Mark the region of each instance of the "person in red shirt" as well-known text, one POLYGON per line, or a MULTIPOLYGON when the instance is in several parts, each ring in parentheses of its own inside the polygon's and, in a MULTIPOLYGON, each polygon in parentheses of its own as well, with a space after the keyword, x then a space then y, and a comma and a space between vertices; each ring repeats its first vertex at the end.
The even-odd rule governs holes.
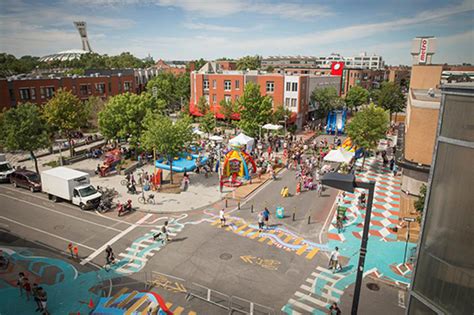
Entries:
POLYGON ((31 284, 29 282, 28 278, 24 278, 23 283, 23 289, 24 289, 26 293, 27 301, 31 300, 30 299, 31 291, 31 284))

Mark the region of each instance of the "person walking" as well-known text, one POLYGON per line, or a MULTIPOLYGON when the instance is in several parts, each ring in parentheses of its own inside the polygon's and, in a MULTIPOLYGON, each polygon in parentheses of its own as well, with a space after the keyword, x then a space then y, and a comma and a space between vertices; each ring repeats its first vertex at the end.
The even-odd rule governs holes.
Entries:
POLYGON ((73 244, 71 243, 69 243, 67 248, 70 254, 72 259, 74 259, 73 248, 73 244))
POLYGON ((390 160, 389 164, 391 172, 392 171, 393 171, 395 163, 395 159, 392 157, 390 160))
POLYGON ((76 259, 79 259, 78 253, 78 249, 77 245, 73 247, 73 252, 76 259))
POLYGON ((38 287, 39 298, 40 300, 41 306, 41 310, 42 314, 47 315, 50 313, 47 310, 47 294, 45 290, 41 287, 38 287))
POLYGON ((32 295, 37 306, 35 312, 42 311, 42 307, 39 295, 39 288, 37 283, 34 283, 33 286, 32 291, 32 295))
POLYGON ((30 299, 31 291, 31 284, 29 283, 29 279, 25 277, 23 281, 23 289, 24 289, 26 293, 27 301, 31 300, 30 299))
POLYGON ((331 271, 332 269, 334 274, 339 268, 340 268, 338 258, 339 260, 339 251, 338 247, 335 247, 335 250, 331 252, 329 264, 330 268, 331 271))
POLYGON ((262 232, 264 225, 264 216, 262 212, 259 212, 258 215, 258 222, 259 232, 262 232))
POLYGON ((341 313, 341 311, 336 302, 332 302, 334 303, 329 307, 329 314, 332 315, 340 315, 341 313))
POLYGON ((225 227, 226 223, 226 217, 225 219, 224 209, 222 208, 219 213, 219 217, 221 222, 221 227, 225 227))
POLYGON ((115 261, 113 250, 111 246, 109 245, 107 245, 106 250, 106 259, 107 265, 109 265, 115 261))
POLYGON ((269 219, 270 213, 267 207, 265 207, 263 213, 265 225, 266 229, 269 229, 269 219))
POLYGON ((22 272, 21 271, 18 275, 17 285, 19 288, 20 292, 20 296, 23 296, 23 285, 25 277, 24 273, 22 272))

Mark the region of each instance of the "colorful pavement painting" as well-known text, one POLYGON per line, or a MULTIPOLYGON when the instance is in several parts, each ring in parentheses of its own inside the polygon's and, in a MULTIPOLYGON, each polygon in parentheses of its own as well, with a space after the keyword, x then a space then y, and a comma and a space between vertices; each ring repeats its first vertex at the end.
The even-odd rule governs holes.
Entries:
MULTIPOLYGON (((94 271, 84 272, 79 272, 72 263, 64 260, 34 255, 30 249, 9 247, 0 247, 5 257, 10 261, 7 270, 0 270, 0 294, 2 300, 11 301, 10 303, 0 303, 0 314, 35 314, 36 305, 32 298, 28 303, 25 297, 19 298, 19 290, 16 284, 18 274, 21 270, 29 279, 31 284, 38 283, 48 293, 48 310, 55 314, 64 314, 75 313, 88 314, 91 310, 89 304, 92 298, 94 306, 98 304, 102 294, 102 288, 108 289, 109 280, 139 271, 143 268, 150 253, 163 247, 163 242, 159 241, 149 242, 146 247, 134 252, 132 256, 120 260, 107 271, 103 268, 94 271)), ((152 233, 148 233, 134 241, 131 248, 136 248, 133 244, 144 244, 143 239, 152 239, 152 233)), ((183 228, 183 224, 177 222, 177 220, 170 219, 170 227, 178 232, 183 228)))
MULTIPOLYGON (((370 226, 368 247, 364 271, 364 276, 369 275, 386 280, 401 286, 408 286, 411 275, 412 265, 403 266, 403 261, 405 250, 405 242, 397 241, 397 234, 391 229, 397 224, 399 211, 400 180, 391 173, 388 167, 383 167, 382 163, 374 158, 367 158, 364 170, 355 174, 359 180, 376 180, 376 186, 370 226)), ((348 286, 355 282, 363 224, 365 216, 365 209, 359 209, 357 205, 358 196, 364 191, 357 189, 354 194, 347 194, 343 201, 344 205, 348 207, 347 214, 348 219, 344 225, 344 229, 339 234, 335 227, 337 214, 335 213, 327 233, 329 249, 333 249, 337 246, 340 252, 343 265, 341 271, 335 274, 325 268, 318 266, 306 281, 282 309, 286 314, 326 314, 328 308, 332 302, 339 302, 341 295, 348 286)), ((408 243, 408 256, 416 244, 408 243)), ((357 161, 357 166, 361 166, 361 161, 357 161)))

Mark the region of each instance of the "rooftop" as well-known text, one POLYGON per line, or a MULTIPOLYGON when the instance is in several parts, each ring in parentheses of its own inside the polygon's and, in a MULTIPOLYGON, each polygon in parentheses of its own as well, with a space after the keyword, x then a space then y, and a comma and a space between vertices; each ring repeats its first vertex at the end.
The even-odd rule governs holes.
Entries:
POLYGON ((441 100, 441 91, 438 89, 411 89, 412 95, 415 100, 431 102, 440 102, 441 100))

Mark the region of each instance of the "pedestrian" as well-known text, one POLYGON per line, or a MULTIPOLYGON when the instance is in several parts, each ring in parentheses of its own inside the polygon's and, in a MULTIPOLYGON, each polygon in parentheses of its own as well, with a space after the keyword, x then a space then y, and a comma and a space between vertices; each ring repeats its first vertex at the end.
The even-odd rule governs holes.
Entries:
POLYGON ((299 180, 296 185, 296 195, 299 195, 301 192, 301 183, 299 180))
POLYGON ((264 225, 264 216, 262 212, 259 212, 258 217, 258 222, 259 232, 262 232, 264 225))
POLYGON ((270 228, 269 227, 269 219, 270 213, 267 207, 265 207, 263 213, 265 224, 266 229, 270 228))
POLYGON ((73 247, 73 252, 76 259, 79 259, 78 253, 78 249, 77 245, 73 247))
POLYGON ((27 301, 31 300, 30 299, 31 291, 31 284, 29 283, 29 279, 25 277, 23 281, 23 289, 24 289, 26 293, 27 301))
POLYGON ((333 270, 333 274, 334 273, 340 268, 338 259, 339 257, 339 251, 338 247, 335 247, 335 250, 331 252, 329 264, 330 269, 333 270))
POLYGON ((319 197, 321 197, 322 193, 322 187, 323 187, 321 183, 319 181, 317 184, 317 192, 319 197))
POLYGON ((37 283, 34 283, 33 286, 32 291, 32 295, 37 305, 35 312, 42 311, 42 307, 39 294, 39 288, 37 283))
POLYGON ((42 307, 41 309, 42 313, 46 315, 49 314, 47 310, 47 294, 45 290, 42 287, 38 287, 39 299, 40 299, 41 307, 42 307))
POLYGON ((222 208, 219 213, 219 217, 221 222, 221 227, 225 227, 226 223, 226 219, 224 213, 224 209, 222 208))
POLYGON ((329 314, 332 315, 340 315, 341 313, 341 311, 336 302, 332 302, 334 303, 329 307, 329 314))
POLYGON ((20 292, 20 296, 23 296, 23 285, 25 277, 24 273, 22 272, 21 271, 18 275, 17 285, 19 288, 20 292))
POLYGON ((70 243, 68 245, 68 247, 67 247, 72 259, 74 258, 73 251, 73 245, 74 244, 70 243))
POLYGON ((392 157, 390 160, 390 165, 389 163, 390 167, 390 170, 393 171, 395 163, 395 159, 392 157))
POLYGON ((163 226, 161 228, 161 233, 163 236, 164 241, 163 241, 164 243, 170 241, 170 238, 167 236, 169 235, 168 228, 168 221, 165 221, 163 226))
POLYGON ((114 255, 113 250, 110 245, 107 245, 106 250, 106 261, 108 265, 112 263, 113 263, 114 259, 114 255))
POLYGON ((395 164, 393 168, 393 176, 395 177, 397 175, 398 169, 398 165, 395 164))

